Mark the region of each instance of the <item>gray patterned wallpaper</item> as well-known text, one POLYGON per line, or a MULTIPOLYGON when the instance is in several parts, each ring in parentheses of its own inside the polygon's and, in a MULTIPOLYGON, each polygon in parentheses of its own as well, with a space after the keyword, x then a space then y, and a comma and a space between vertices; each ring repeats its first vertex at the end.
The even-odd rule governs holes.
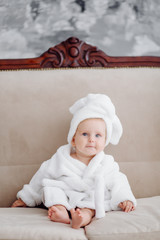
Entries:
POLYGON ((127 56, 132 55, 153 55, 160 56, 160 0, 0 0, 0 58, 21 58, 34 57, 38 56, 51 47, 57 44, 71 36, 75 36, 83 40, 92 45, 96 45, 100 49, 104 51, 109 55, 118 56, 123 55, 127 56))

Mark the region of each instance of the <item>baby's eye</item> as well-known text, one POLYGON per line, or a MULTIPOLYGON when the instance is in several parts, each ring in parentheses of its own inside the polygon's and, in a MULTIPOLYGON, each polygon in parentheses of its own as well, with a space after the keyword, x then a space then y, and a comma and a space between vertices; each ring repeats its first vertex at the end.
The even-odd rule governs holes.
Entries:
POLYGON ((87 136, 87 133, 83 132, 85 133, 82 133, 83 136, 87 136))
POLYGON ((97 134, 95 135, 97 138, 101 136, 100 134, 97 134))

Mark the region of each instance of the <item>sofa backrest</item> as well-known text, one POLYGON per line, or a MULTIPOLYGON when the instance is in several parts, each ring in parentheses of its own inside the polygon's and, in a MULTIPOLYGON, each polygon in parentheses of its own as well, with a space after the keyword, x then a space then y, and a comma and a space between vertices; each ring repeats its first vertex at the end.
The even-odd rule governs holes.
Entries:
POLYGON ((106 154, 111 154, 119 164, 121 171, 127 175, 131 186, 134 193, 137 198, 159 195, 160 191, 159 185, 160 179, 160 149, 159 145, 160 139, 160 68, 141 67, 142 68, 78 68, 56 69, 5 71, 0 71, 0 177, 0 206, 5 207, 10 206, 16 197, 16 193, 21 189, 24 184, 28 183, 42 162, 50 158, 55 152, 58 147, 67 143, 67 137, 71 116, 68 109, 76 100, 87 95, 89 93, 103 93, 108 95, 112 100, 116 107, 116 111, 122 123, 124 132, 119 144, 115 146, 109 145, 105 150, 106 154))

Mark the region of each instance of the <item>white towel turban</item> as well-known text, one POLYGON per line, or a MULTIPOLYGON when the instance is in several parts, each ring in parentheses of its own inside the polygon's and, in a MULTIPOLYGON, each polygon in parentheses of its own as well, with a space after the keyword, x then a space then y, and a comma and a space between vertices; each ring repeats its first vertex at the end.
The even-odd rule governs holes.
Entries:
POLYGON ((73 104, 69 109, 69 110, 73 115, 73 117, 71 121, 70 128, 68 135, 68 143, 71 144, 72 139, 75 134, 75 133, 80 122, 81 122, 86 119, 95 118, 100 118, 104 120, 106 124, 107 131, 106 144, 107 145, 110 143, 115 145, 118 144, 118 143, 123 131, 121 123, 115 112, 115 108, 113 104, 108 96, 103 94, 89 94, 85 97, 80 99, 73 104))

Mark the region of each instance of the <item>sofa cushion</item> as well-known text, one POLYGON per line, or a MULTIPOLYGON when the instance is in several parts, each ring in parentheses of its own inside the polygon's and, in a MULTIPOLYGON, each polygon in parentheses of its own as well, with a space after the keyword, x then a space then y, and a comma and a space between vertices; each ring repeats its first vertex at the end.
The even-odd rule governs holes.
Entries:
POLYGON ((160 151, 159 145, 160 137, 160 116, 159 112, 160 106, 160 68, 118 68, 116 69, 76 69, 29 71, 31 70, 19 71, 4 71, 0 72, 0 127, 1 131, 0 136, 0 180, 1 184, 0 193, 0 206, 5 207, 10 206, 16 197, 16 193, 28 182, 39 167, 42 162, 50 158, 55 152, 58 147, 66 143, 71 117, 68 108, 78 99, 85 96, 89 93, 103 93, 109 95, 116 107, 117 113, 123 125, 124 133, 118 145, 116 146, 109 145, 106 149, 107 153, 113 155, 115 159, 120 165, 121 171, 127 175, 134 194, 138 198, 160 195, 160 189, 156 182, 160 182, 160 163, 159 159, 160 151))
POLYGON ((155 240, 160 240, 160 195, 155 197, 138 199, 138 204, 136 210, 132 212, 127 213, 120 211, 116 211, 108 212, 104 218, 97 220, 93 219, 92 223, 85 227, 87 237, 91 240, 129 240, 141 239, 146 240, 154 239, 155 240))
POLYGON ((40 239, 47 240, 81 240, 85 240, 87 239, 85 235, 84 230, 83 228, 79 229, 74 229, 68 224, 56 223, 49 220, 47 216, 47 211, 46 209, 34 208, 0 208, 0 239, 11 240, 24 240, 22 239, 29 240, 42 240, 40 239))

